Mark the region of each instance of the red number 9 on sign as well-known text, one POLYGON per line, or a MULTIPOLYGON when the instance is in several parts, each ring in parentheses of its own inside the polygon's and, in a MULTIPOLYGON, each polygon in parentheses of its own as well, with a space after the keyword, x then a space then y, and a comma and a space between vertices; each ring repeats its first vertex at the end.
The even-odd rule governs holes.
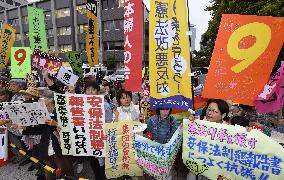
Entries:
POLYGON ((20 49, 16 51, 14 55, 15 60, 18 61, 18 64, 16 65, 21 66, 22 65, 26 58, 26 51, 24 49, 20 49))

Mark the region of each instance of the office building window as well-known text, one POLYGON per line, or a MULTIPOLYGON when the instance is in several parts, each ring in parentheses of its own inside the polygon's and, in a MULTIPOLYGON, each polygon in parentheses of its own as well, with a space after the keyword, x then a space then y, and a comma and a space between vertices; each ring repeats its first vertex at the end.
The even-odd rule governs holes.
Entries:
POLYGON ((64 52, 72 51, 72 46, 70 45, 60 45, 59 48, 59 52, 65 53, 64 52))
POLYGON ((21 4, 17 2, 15 2, 15 6, 20 6, 21 4))
POLYGON ((45 14, 45 20, 48 21, 48 20, 52 20, 52 12, 50 11, 46 11, 45 14))
POLYGON ((21 36, 22 38, 21 34, 17 34, 19 33, 15 34, 15 40, 17 41, 21 40, 21 36))
POLYGON ((123 19, 121 20, 116 20, 114 21, 115 27, 115 29, 123 30, 124 24, 124 20, 123 19))
POLYGON ((117 0, 118 4, 118 7, 124 7, 124 0, 117 0))
POLYGON ((49 37, 53 37, 53 29, 49 29, 45 30, 47 31, 47 36, 49 37))
POLYGON ((8 19, 8 24, 13 25, 11 26, 16 26, 20 23, 17 22, 20 20, 16 19, 8 19))
POLYGON ((70 9, 68 8, 62 8, 64 9, 60 9, 56 10, 55 15, 56 13, 56 18, 60 18, 70 16, 70 9))
POLYGON ((124 42, 122 41, 107 41, 103 43, 104 47, 104 50, 124 50, 124 42))
POLYGON ((108 9, 107 2, 107 0, 102 0, 102 9, 108 9))
POLYGON ((27 16, 23 16, 22 19, 22 24, 28 24, 28 17, 27 16))
POLYGON ((13 5, 13 1, 11 0, 6 0, 6 3, 12 5, 13 5))
POLYGON ((124 50, 124 41, 118 41, 114 43, 115 45, 115 50, 124 50))
POLYGON ((83 5, 78 5, 76 8, 77 12, 80 14, 86 14, 87 13, 87 9, 85 4, 83 5))
POLYGON ((79 25, 77 26, 78 30, 78 32, 82 34, 82 33, 86 33, 87 29, 88 29, 88 25, 86 24, 84 25, 79 25))
POLYGON ((107 21, 103 22, 103 27, 104 31, 116 30, 115 29, 115 28, 113 20, 111 21, 107 21))
POLYGON ((112 0, 107 0, 108 5, 108 9, 110 9, 114 8, 114 1, 112 0))
POLYGON ((57 28, 57 35, 71 35, 71 27, 69 26, 65 27, 63 27, 57 28))
POLYGON ((102 9, 106 10, 109 9, 123 7, 124 1, 125 0, 102 0, 102 9))

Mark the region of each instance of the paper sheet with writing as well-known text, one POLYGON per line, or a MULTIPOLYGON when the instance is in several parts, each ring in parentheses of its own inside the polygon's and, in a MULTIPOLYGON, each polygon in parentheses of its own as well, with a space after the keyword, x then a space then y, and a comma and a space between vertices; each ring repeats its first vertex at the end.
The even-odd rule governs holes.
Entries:
POLYGON ((63 67, 61 67, 58 72, 56 76, 57 79, 63 83, 68 86, 71 85, 75 85, 78 80, 79 77, 66 69, 63 67))
MULTIPOLYGON (((131 132, 138 127, 141 126, 141 122, 131 121, 119 121, 121 122, 110 123, 106 125, 107 145, 107 149, 105 165, 105 172, 108 179, 112 178, 116 178, 120 177, 124 175, 135 176, 142 176, 143 172, 141 168, 136 164, 135 157, 133 146, 133 138, 134 134, 131 132)), ((143 131, 143 129, 140 130, 143 131)))
POLYGON ((222 124, 198 120, 192 121, 185 119, 183 125, 183 161, 191 171, 196 174, 201 174, 211 179, 216 179, 220 175, 226 178, 235 179, 284 179, 284 175, 283 171, 284 165, 283 161, 284 159, 284 150, 281 145, 269 137, 259 131, 254 129, 249 132, 248 133, 245 127, 222 124))
POLYGON ((136 134, 135 137, 135 143, 134 147, 136 152, 135 154, 135 158, 138 165, 148 174, 154 177, 158 180, 167 180, 170 172, 174 163, 176 155, 181 144, 182 140, 182 130, 181 126, 180 126, 173 135, 169 142, 165 144, 161 144, 150 140, 140 135, 136 134))
POLYGON ((9 116, 9 117, 13 122, 14 123, 20 126, 29 126, 41 124, 45 124, 46 120, 52 119, 50 117, 50 115, 45 104, 37 102, 33 103, 27 103, 12 105, 7 105, 4 107, 9 116))
POLYGON ((0 131, 0 160, 2 159, 7 160, 8 158, 8 133, 6 129, 2 135, 0 131))

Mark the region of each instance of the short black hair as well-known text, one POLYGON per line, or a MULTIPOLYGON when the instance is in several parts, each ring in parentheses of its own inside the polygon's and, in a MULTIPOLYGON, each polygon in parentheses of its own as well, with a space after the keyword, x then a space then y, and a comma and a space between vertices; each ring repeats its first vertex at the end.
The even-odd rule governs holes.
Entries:
MULTIPOLYGON (((157 108, 156 110, 156 114, 159 115, 160 115, 160 110, 165 109, 163 108, 157 108)), ((169 116, 170 116, 172 112, 172 108, 167 108, 170 109, 169 116)))
POLYGON ((230 118, 229 119, 228 113, 229 115, 229 106, 227 102, 221 99, 209 99, 205 108, 204 114, 205 112, 206 114, 207 107, 208 109, 209 104, 214 103, 216 103, 221 114, 221 115, 225 114, 225 117, 222 119, 227 122, 228 122, 230 118))
POLYGON ((244 127, 248 127, 250 123, 248 119, 242 116, 236 116, 232 118, 231 121, 231 125, 236 125, 236 124, 244 127))
POLYGON ((92 82, 86 82, 84 88, 84 92, 86 92, 86 90, 88 87, 92 87, 98 91, 99 92, 100 91, 100 87, 98 83, 92 82))
POLYGON ((120 99, 122 98, 122 97, 124 93, 127 97, 127 94, 131 99, 132 102, 132 92, 128 91, 125 91, 123 88, 121 91, 120 89, 117 93, 116 98, 117 102, 119 105, 120 107, 121 105, 120 99))

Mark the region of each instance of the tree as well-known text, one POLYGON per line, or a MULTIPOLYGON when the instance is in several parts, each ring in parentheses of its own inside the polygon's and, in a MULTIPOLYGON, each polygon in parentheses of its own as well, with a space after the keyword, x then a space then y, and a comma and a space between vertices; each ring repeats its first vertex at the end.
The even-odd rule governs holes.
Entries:
MULTIPOLYGON (((193 61, 193 65, 202 63, 206 65, 210 63, 211 56, 213 52, 214 47, 217 36, 222 14, 233 14, 252 15, 267 16, 284 17, 284 0, 210 0, 211 5, 206 8, 205 11, 210 11, 212 18, 209 22, 209 26, 206 32, 202 36, 200 44, 200 51, 193 52, 194 56, 193 61)), ((280 63, 284 58, 284 47, 283 45, 274 68, 276 69, 279 67, 280 63)))

